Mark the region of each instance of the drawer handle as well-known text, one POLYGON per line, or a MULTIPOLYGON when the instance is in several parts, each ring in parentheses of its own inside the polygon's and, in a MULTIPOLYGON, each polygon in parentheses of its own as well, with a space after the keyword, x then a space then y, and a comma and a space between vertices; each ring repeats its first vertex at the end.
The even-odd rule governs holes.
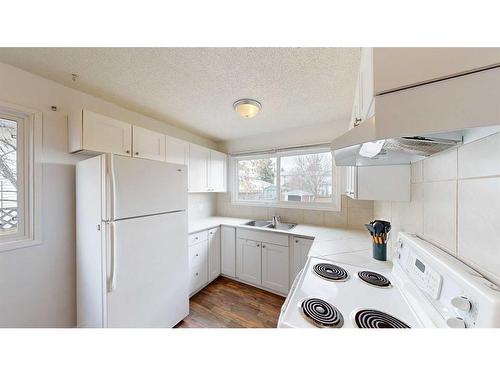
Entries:
POLYGON ((257 247, 260 247, 260 244, 257 244, 257 247))
POLYGON ((266 248, 265 244, 264 246, 263 244, 262 248, 266 248))
POLYGON ((299 241, 300 240, 295 240, 295 243, 298 243, 299 241))
POLYGON ((196 275, 197 276, 198 276, 198 272, 194 274, 196 275))
POLYGON ((200 256, 198 255, 200 254, 196 254, 196 257, 200 256))
POLYGON ((195 237, 195 240, 198 240, 198 237, 195 237))

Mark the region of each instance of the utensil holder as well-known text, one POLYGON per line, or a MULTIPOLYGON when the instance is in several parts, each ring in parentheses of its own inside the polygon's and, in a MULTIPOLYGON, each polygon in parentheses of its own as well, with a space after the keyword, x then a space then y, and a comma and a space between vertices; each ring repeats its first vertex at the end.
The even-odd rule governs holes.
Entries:
POLYGON ((373 258, 380 261, 386 261, 387 259, 387 243, 381 244, 379 244, 373 243, 373 258))

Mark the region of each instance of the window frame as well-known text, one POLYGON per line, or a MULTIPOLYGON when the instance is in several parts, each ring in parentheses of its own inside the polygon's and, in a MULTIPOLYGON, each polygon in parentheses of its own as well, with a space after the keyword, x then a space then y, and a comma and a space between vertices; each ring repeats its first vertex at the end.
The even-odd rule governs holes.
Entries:
POLYGON ((40 156, 41 152, 41 140, 42 112, 8 103, 0 102, 0 117, 17 121, 17 160, 16 158, 18 177, 18 229, 16 233, 0 236, 0 252, 42 244, 41 235, 41 184, 42 180, 40 156))
POLYGON ((234 205, 283 208, 316 210, 329 211, 341 211, 341 180, 340 171, 335 165, 332 149, 325 147, 305 147, 303 148, 295 148, 292 150, 286 150, 273 152, 253 153, 240 156, 238 155, 229 157, 230 169, 230 182, 229 186, 231 193, 231 203, 234 205), (332 153, 332 190, 333 190, 331 202, 303 202, 281 201, 281 157, 305 155, 319 153, 323 153, 328 152, 332 153), (276 158, 276 184, 277 192, 275 200, 262 201, 256 200, 242 200, 238 199, 239 180, 238 169, 238 161, 243 160, 251 160, 255 159, 272 158, 276 158))

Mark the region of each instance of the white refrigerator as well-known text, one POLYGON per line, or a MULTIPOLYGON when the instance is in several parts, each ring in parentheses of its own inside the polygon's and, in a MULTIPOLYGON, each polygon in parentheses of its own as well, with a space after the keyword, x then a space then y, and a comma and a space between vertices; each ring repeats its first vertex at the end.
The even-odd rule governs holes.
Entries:
POLYGON ((77 245, 77 327, 172 327, 189 314, 188 285, 188 255, 187 244, 188 232, 186 211, 187 207, 187 166, 122 156, 103 154, 78 163, 76 169, 77 245))

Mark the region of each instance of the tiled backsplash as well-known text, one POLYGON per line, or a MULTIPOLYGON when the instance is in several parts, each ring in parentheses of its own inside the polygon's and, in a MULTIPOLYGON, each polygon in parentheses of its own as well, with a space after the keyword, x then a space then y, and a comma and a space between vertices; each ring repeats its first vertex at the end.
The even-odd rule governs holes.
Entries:
POLYGON ((375 217, 391 221, 393 227, 392 242, 399 231, 415 233, 432 242, 470 265, 500 285, 500 133, 482 139, 436 155, 412 165, 411 202, 374 202, 375 217))
POLYGON ((188 196, 188 220, 195 220, 210 216, 212 216, 216 214, 217 199, 215 193, 189 193, 188 196))
POLYGON ((373 201, 361 201, 353 200, 343 195, 341 202, 341 212, 300 209, 280 208, 271 208, 232 204, 230 193, 219 193, 217 196, 217 215, 222 216, 237 217, 262 220, 270 220, 273 215, 280 215, 283 221, 301 224, 305 224, 332 227, 346 227, 362 229, 364 224, 373 220, 373 201))

